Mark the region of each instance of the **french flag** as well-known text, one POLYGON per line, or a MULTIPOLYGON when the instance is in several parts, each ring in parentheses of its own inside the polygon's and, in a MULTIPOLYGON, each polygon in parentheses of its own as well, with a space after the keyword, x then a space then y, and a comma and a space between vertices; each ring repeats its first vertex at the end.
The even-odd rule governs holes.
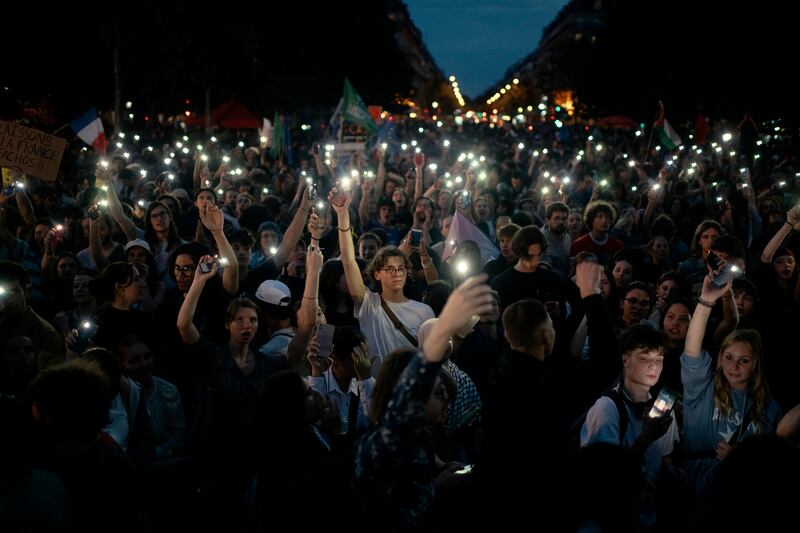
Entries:
POLYGON ((98 116, 95 108, 91 108, 79 117, 70 122, 70 126, 81 140, 90 145, 98 152, 105 154, 107 144, 101 119, 98 116))

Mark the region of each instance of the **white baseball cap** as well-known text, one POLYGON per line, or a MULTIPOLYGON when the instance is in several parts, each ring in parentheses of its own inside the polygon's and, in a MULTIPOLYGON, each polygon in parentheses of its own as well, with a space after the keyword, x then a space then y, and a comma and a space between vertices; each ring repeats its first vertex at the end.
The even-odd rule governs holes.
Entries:
POLYGON ((291 302, 291 292, 287 285, 277 280, 265 280, 258 288, 255 294, 256 298, 262 302, 271 305, 279 307, 288 307, 291 302))
POLYGON ((140 247, 144 249, 148 252, 152 254, 150 246, 145 240, 139 239, 135 239, 126 243, 124 250, 126 252, 133 247, 140 247))

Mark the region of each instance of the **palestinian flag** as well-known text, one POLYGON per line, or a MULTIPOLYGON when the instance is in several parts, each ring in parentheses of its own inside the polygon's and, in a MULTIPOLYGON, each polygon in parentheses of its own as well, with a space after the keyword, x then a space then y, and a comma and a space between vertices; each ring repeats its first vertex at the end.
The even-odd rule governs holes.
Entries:
POLYGON ((672 128, 666 119, 664 109, 663 103, 659 100, 659 115, 654 127, 659 136, 660 141, 662 145, 671 150, 681 145, 682 141, 676 132, 672 128))

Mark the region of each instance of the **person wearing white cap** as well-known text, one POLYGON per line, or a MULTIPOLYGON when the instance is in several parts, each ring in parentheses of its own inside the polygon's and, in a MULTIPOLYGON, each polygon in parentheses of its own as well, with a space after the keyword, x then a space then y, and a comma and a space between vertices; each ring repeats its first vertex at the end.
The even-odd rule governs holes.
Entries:
POLYGON ((288 357, 288 347, 295 334, 294 328, 290 325, 293 312, 291 305, 291 293, 289 288, 282 282, 275 280, 265 280, 258 288, 255 295, 268 329, 271 335, 268 341, 258 351, 264 355, 271 355, 278 354, 288 357))

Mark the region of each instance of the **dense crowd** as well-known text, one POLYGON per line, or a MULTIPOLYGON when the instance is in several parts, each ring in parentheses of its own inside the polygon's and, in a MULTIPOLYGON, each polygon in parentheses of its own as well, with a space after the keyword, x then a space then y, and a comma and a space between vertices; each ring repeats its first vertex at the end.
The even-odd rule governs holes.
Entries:
POLYGON ((55 183, 8 169, 14 185, 5 188, 0 203, 0 381, 3 432, 0 477, 0 530, 164 530, 193 527, 258 531, 294 521, 296 527, 323 527, 340 521, 357 530, 445 530, 525 524, 533 529, 594 531, 705 530, 780 523, 792 506, 800 466, 796 441, 800 427, 800 365, 794 328, 799 323, 800 179, 796 131, 778 122, 719 127, 701 144, 668 148, 650 138, 648 129, 604 129, 583 121, 514 123, 493 119, 448 127, 430 120, 395 120, 359 150, 333 142, 315 127, 293 129, 291 149, 270 150, 255 132, 218 131, 211 135, 163 124, 114 134, 108 157, 71 141, 55 183))

